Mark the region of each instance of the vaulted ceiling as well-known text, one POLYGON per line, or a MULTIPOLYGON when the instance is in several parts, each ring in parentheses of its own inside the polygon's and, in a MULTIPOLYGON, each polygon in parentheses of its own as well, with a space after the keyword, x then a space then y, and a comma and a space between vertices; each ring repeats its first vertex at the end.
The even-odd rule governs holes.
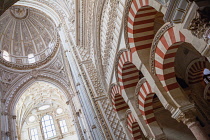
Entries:
POLYGON ((51 19, 44 13, 38 10, 32 8, 21 6, 11 6, 0 18, 0 42, 1 50, 5 50, 12 56, 17 57, 26 57, 29 55, 27 54, 32 54, 36 55, 40 54, 46 50, 51 47, 53 47, 56 42, 56 34, 55 25, 51 19))
POLYGON ((20 98, 17 104, 16 108, 16 112, 18 123, 18 127, 21 128, 22 126, 22 125, 30 115, 35 114, 39 111, 39 108, 45 105, 49 105, 51 107, 57 108, 61 108, 67 110, 68 110, 68 108, 66 102, 67 100, 63 93, 60 89, 53 85, 49 83, 43 82, 39 81, 41 82, 36 82, 33 84, 27 89, 25 91, 20 98))

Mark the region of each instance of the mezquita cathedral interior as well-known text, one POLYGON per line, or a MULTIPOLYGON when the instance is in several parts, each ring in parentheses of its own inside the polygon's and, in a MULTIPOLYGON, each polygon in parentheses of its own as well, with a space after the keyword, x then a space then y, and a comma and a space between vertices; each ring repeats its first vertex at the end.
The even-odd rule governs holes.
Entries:
POLYGON ((0 140, 210 140, 210 6, 210 0, 0 0, 0 134, 0 140))

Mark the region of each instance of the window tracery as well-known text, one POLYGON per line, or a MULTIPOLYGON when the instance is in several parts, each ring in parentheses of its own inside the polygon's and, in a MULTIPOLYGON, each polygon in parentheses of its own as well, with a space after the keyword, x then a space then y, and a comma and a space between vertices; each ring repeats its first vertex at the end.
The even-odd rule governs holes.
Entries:
POLYGON ((38 132, 36 128, 32 128, 34 129, 31 129, 31 140, 39 140, 38 136, 38 132))
POLYGON ((59 122, 60 124, 61 132, 64 133, 68 132, 67 125, 66 126, 66 121, 64 120, 60 120, 59 122))
POLYGON ((65 97, 59 89, 53 85, 43 82, 36 82, 30 87, 26 90, 17 104, 16 112, 17 114, 17 119, 16 119, 18 135, 19 135, 21 140, 28 140, 57 139, 63 138, 68 139, 74 139, 74 140, 78 139, 74 125, 74 123, 72 120, 72 116, 69 116, 69 109, 65 101, 66 101, 65 97))
POLYGON ((44 135, 46 139, 51 138, 55 136, 56 136, 55 126, 53 120, 52 116, 48 115, 45 115, 42 119, 42 128, 43 126, 44 135))

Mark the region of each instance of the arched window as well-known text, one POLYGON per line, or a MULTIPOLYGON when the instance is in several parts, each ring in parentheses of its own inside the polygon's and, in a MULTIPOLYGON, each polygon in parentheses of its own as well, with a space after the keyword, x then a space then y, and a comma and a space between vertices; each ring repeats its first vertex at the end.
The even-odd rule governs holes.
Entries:
POLYGON ((68 132, 67 126, 65 120, 61 120, 59 121, 60 125, 60 126, 62 133, 64 133, 68 132))
POLYGON ((39 140, 38 135, 37 129, 36 128, 32 128, 34 129, 31 129, 31 140, 39 140))
POLYGON ((9 53, 7 51, 3 50, 3 57, 6 61, 10 61, 9 53))
POLYGON ((46 139, 51 138, 57 135, 56 134, 56 133, 54 124, 52 116, 48 115, 45 115, 42 119, 42 125, 45 138, 46 139))
POLYGON ((35 59, 34 54, 28 54, 28 62, 30 63, 34 63, 35 61, 35 59))

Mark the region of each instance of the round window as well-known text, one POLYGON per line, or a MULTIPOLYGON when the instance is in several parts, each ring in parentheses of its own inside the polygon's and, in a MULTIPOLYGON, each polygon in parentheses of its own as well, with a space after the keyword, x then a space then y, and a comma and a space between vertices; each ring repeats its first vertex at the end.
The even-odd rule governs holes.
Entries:
POLYGON ((36 120, 35 116, 30 116, 29 118, 29 122, 34 122, 36 120))
POLYGON ((57 114, 61 114, 63 111, 63 109, 59 108, 56 110, 57 114))

